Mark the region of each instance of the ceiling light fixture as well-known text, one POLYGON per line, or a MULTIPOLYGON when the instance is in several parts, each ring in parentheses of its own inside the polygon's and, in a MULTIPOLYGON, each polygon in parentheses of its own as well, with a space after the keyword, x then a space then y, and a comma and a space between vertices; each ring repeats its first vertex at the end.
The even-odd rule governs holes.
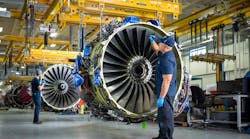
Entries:
POLYGON ((7 11, 7 8, 0 7, 0 11, 5 11, 3 12, 7 11))
POLYGON ((51 32, 49 36, 52 38, 54 38, 59 34, 57 32, 53 32, 52 34, 51 32))
POLYGON ((0 27, 0 32, 2 32, 3 31, 3 27, 0 27))
POLYGON ((55 44, 51 44, 50 47, 55 47, 57 45, 55 44))

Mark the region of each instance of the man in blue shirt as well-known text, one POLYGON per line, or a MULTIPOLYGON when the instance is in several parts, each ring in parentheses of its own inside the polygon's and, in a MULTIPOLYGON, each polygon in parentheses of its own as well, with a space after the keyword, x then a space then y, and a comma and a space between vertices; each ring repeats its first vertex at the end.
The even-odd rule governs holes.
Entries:
POLYGON ((158 99, 157 100, 158 116, 159 128, 160 128, 159 132, 159 136, 152 139, 173 139, 174 124, 173 109, 173 102, 175 97, 176 91, 176 72, 177 68, 175 56, 173 51, 172 50, 174 46, 175 42, 173 38, 170 36, 165 36, 159 39, 155 39, 157 38, 153 35, 150 35, 149 39, 152 47, 157 55, 158 55, 158 62, 156 66, 155 83, 155 93, 158 99))
POLYGON ((41 96, 40 92, 42 89, 45 83, 45 80, 41 80, 42 71, 39 68, 38 70, 37 68, 36 73, 37 76, 33 78, 31 82, 32 92, 32 98, 35 105, 34 116, 33 123, 36 124, 40 124, 43 122, 39 121, 39 115, 41 107, 41 96))

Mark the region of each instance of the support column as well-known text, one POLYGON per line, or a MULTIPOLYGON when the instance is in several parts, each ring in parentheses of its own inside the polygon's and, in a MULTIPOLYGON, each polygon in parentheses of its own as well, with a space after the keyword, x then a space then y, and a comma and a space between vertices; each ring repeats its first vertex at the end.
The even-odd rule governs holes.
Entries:
POLYGON ((248 69, 250 72, 250 35, 248 35, 248 53, 249 59, 248 57, 249 60, 248 69))
POLYGON ((30 43, 31 47, 34 47, 34 29, 35 15, 35 8, 34 10, 35 6, 34 5, 30 5, 30 36, 31 38, 30 43))
MULTIPOLYGON (((216 63, 216 80, 217 82, 222 80, 222 76, 221 72, 222 64, 220 63, 216 63)), ((219 29, 217 29, 216 38, 216 48, 217 54, 220 54, 220 40, 219 42, 220 38, 220 33, 219 29)))
POLYGON ((26 76, 30 75, 27 73, 29 73, 29 69, 27 64, 26 67, 26 76))
POLYGON ((74 29, 72 25, 70 25, 69 32, 69 38, 70 46, 72 47, 74 39, 73 35, 75 35, 73 33, 74 29))
POLYGON ((4 67, 4 72, 5 70, 4 75, 6 75, 8 74, 7 66, 7 62, 5 62, 4 67))

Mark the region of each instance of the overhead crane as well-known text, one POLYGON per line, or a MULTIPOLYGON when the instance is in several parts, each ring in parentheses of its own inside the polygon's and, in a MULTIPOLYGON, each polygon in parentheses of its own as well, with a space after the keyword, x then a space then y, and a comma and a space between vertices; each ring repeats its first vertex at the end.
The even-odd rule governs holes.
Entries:
MULTIPOLYGON (((173 19, 178 19, 178 17, 181 12, 181 4, 176 0, 172 1, 156 0, 111 0, 107 1, 103 0, 102 1, 96 0, 76 0, 71 2, 64 0, 55 0, 50 3, 52 1, 44 0, 37 0, 29 2, 32 4, 48 4, 49 6, 45 13, 34 13, 35 20, 42 21, 46 24, 49 24, 57 16, 57 23, 60 30, 63 30, 67 24, 75 24, 80 22, 79 12, 86 14, 82 20, 83 25, 94 25, 98 26, 101 23, 106 23, 110 21, 110 20, 106 18, 101 21, 100 13, 103 13, 104 16, 115 17, 119 17, 123 18, 124 17, 133 15, 145 20, 150 19, 157 19, 161 21, 163 25, 166 21, 165 17, 169 14, 173 14, 173 19)), ((25 0, 22 10, 10 10, 11 14, 11 17, 20 19, 26 13, 30 12, 27 7, 27 0, 25 0)))
MULTIPOLYGON (((85 24, 100 24, 100 20, 95 20, 95 18, 99 16, 102 11, 103 15, 113 17, 124 17, 133 15, 143 19, 159 19, 163 24, 165 21, 165 16, 169 14, 173 14, 173 19, 178 19, 178 17, 181 12, 181 4, 176 0, 172 1, 156 0, 111 0, 107 1, 103 0, 102 1, 96 0, 76 0, 69 3, 65 0, 55 0, 51 3, 47 0, 35 0, 36 4, 48 4, 49 6, 45 13, 35 13, 35 19, 43 21, 46 24, 50 23, 57 15, 66 18, 60 18, 59 21, 69 23, 75 23, 76 21, 80 22, 79 11, 87 15, 91 15, 91 17, 96 17, 94 18, 83 19, 85 24), (68 10, 62 10, 68 8, 68 10)), ((11 14, 11 17, 16 18, 21 18, 25 12, 24 7, 22 11, 14 10, 10 10, 11 14)), ((28 4, 25 1, 24 4, 28 4)))
MULTIPOLYGON (((246 19, 250 17, 250 3, 246 0, 229 0, 230 5, 229 9, 222 8, 218 8, 223 6, 219 5, 214 5, 193 14, 187 17, 172 23, 165 25, 167 26, 163 29, 166 30, 176 32, 176 35, 179 36, 187 35, 190 36, 191 32, 189 23, 194 20, 198 20, 201 19, 203 20, 201 26, 202 33, 206 33, 206 31, 211 30, 212 27, 220 24, 224 24, 227 25, 233 22, 233 17, 239 14, 244 14, 244 18, 246 19), (222 11, 226 12, 225 13, 220 15, 219 13, 222 11), (207 21, 207 27, 206 24, 206 19, 207 21)), ((192 34, 194 34, 196 30, 192 29, 192 34)), ((198 29, 200 30, 199 24, 197 28, 198 29)))
POLYGON ((31 49, 29 58, 28 56, 22 59, 22 63, 39 63, 56 64, 60 64, 62 63, 71 65, 75 64, 73 62, 69 62, 70 59, 75 59, 77 55, 81 55, 80 54, 79 52, 67 51, 49 50, 43 50, 31 49))
MULTIPOLYGON (((50 64, 59 64, 63 63, 64 64, 73 65, 74 63, 68 61, 71 59, 75 59, 76 56, 80 54, 79 52, 67 51, 50 50, 46 50, 30 49, 30 53, 29 56, 23 57, 25 56, 20 56, 20 52, 16 53, 18 54, 13 54, 12 63, 24 63, 28 64, 30 63, 34 63, 41 64, 39 63, 50 64)), ((7 61, 3 58, 0 58, 0 62, 5 62, 7 61)))
MULTIPOLYGON (((15 36, 10 35, 6 35, 4 36, 0 36, 0 39, 6 41, 22 42, 25 42, 25 37, 15 36)), ((48 44, 54 44, 66 46, 69 50, 71 50, 70 45, 68 41, 61 41, 55 40, 57 41, 49 39, 48 42, 48 44)), ((29 43, 31 40, 32 39, 33 39, 33 40, 35 44, 43 44, 44 42, 43 38, 32 38, 29 37, 28 40, 29 43)))
POLYGON ((70 44, 68 41, 64 41, 48 40, 48 44, 56 44, 62 46, 60 47, 65 47, 67 51, 56 51, 56 52, 52 50, 42 50, 43 46, 44 48, 43 42, 43 38, 28 38, 28 43, 33 39, 34 44, 38 44, 39 45, 35 48, 31 49, 32 48, 29 49, 30 53, 30 55, 24 58, 23 51, 25 47, 26 46, 18 46, 14 44, 17 42, 25 42, 25 37, 7 35, 3 36, 0 36, 0 40, 6 41, 10 42, 5 52, 5 57, 0 59, 1 62, 7 62, 10 52, 13 51, 13 50, 17 52, 18 53, 14 53, 12 52, 12 57, 13 57, 11 62, 16 63, 24 62, 25 63, 50 63, 50 64, 54 63, 58 63, 73 64, 69 62, 68 61, 69 57, 71 59, 77 56, 80 53, 68 51, 71 50, 70 44))
MULTIPOLYGON (((39 13, 35 12, 34 15, 35 21, 39 21, 44 23, 47 25, 52 22, 54 23, 56 21, 60 30, 64 29, 66 25, 71 24, 78 24, 81 22, 85 26, 88 25, 93 25, 98 27, 94 31, 100 30, 98 28, 99 24, 109 22, 113 18, 121 18, 132 15, 137 16, 143 20, 152 19, 157 19, 161 21, 166 23, 165 20, 166 15, 172 14, 174 19, 178 19, 178 17, 181 12, 181 4, 176 0, 172 1, 154 0, 111 0, 107 1, 103 0, 102 1, 96 0, 76 0, 72 1, 62 0, 55 0, 51 1, 47 0, 37 0, 31 1, 25 0, 23 6, 22 10, 15 10, 11 9, 10 12, 12 18, 23 19, 24 15, 26 14, 30 15, 31 10, 28 5, 45 4, 49 6, 44 13, 39 13), (80 13, 84 15, 82 22, 80 17, 80 13), (109 18, 104 18, 100 15, 107 16, 109 18)), ((15 55, 14 62, 33 62, 32 58, 28 57, 24 60, 23 51, 24 47, 21 47, 15 55)), ((35 49, 44 49, 43 39, 39 38, 27 38, 29 44, 31 40, 38 45, 35 49)), ((14 41, 25 42, 25 37, 5 36, 0 39, 12 42, 14 41)), ((70 42, 64 42, 48 40, 48 44, 54 44, 65 45, 67 50, 71 50, 70 42)), ((7 50, 5 58, 3 60, 5 63, 8 58, 8 54, 13 47, 11 42, 7 50)), ((85 40, 88 42, 95 34, 90 32, 86 36, 88 40, 85 40)), ((46 59, 42 59, 48 63, 53 63, 47 59, 46 59)))
MULTIPOLYGON (((70 3, 71 12, 77 12, 76 8, 77 9, 81 10, 82 12, 87 14, 89 15, 98 14, 102 11, 105 16, 113 16, 118 17, 116 16, 124 17, 133 15, 134 16, 138 16, 139 18, 156 19, 163 19, 165 15, 169 14, 173 14, 173 19, 178 19, 178 17, 181 12, 181 4, 177 2, 179 1, 177 0, 172 1, 156 0, 125 0, 127 1, 121 0, 108 0, 110 1, 102 0, 76 0, 76 2, 74 3, 70 3)), ((67 3, 65 3, 65 6, 67 6, 67 3)))

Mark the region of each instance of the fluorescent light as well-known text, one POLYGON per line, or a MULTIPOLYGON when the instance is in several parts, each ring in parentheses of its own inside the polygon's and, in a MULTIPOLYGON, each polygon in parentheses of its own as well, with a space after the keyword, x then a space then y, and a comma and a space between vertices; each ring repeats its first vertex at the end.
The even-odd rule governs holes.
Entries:
POLYGON ((2 32, 3 31, 3 27, 0 27, 0 32, 2 32))
POLYGON ((59 34, 57 32, 53 32, 52 34, 51 32, 49 36, 52 38, 54 38, 59 34))
POLYGON ((19 73, 21 72, 16 72, 17 75, 21 74, 19 73))
POLYGON ((57 45, 55 44, 51 44, 50 47, 55 47, 57 45))
POLYGON ((22 66, 21 65, 21 69, 24 69, 26 67, 22 66))
POLYGON ((0 7, 0 11, 7 11, 7 8, 4 8, 0 7))

